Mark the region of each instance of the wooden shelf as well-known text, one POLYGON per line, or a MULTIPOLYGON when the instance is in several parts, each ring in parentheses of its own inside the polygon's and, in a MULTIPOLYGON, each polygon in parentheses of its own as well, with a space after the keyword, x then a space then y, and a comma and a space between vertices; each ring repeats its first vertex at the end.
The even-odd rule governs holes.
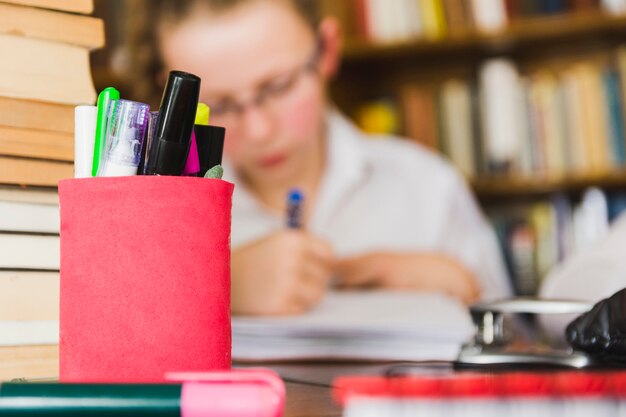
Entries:
POLYGON ((596 37, 603 35, 608 36, 617 34, 626 35, 626 16, 612 16, 602 13, 578 13, 528 19, 511 23, 506 29, 493 33, 469 32, 452 34, 443 38, 430 40, 422 38, 388 43, 374 43, 370 41, 356 40, 348 40, 344 46, 343 55, 346 61, 352 61, 420 55, 447 54, 462 52, 506 52, 522 46, 539 47, 548 43, 569 40, 584 39, 592 35, 596 37))
POLYGON ((593 175, 571 175, 559 177, 542 176, 532 177, 486 177, 470 180, 470 184, 477 195, 481 198, 505 198, 517 196, 530 196, 553 193, 558 191, 567 192, 578 191, 588 187, 595 186, 612 188, 623 187, 626 189, 626 168, 615 172, 593 175))

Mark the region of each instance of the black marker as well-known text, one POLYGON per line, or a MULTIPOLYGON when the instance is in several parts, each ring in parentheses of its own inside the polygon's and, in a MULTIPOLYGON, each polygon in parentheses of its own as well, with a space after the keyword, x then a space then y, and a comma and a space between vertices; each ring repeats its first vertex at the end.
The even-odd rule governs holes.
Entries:
POLYGON ((150 148, 150 154, 147 162, 146 175, 165 175, 178 176, 183 173, 191 141, 191 135, 194 124, 200 88, 200 78, 192 74, 179 71, 171 71, 169 76, 160 106, 155 135, 150 148))
POLYGON ((200 171, 199 176, 203 178, 207 171, 217 165, 221 165, 225 135, 225 128, 216 126, 206 125, 195 125, 194 129, 196 137, 200 167, 200 171))

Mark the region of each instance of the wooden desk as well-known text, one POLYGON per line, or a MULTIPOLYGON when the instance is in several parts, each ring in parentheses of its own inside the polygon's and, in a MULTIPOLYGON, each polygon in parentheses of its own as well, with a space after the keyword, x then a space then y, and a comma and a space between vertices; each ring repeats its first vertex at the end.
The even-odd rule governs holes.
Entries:
POLYGON ((389 367, 400 363, 370 364, 320 363, 303 363, 301 364, 270 364, 264 365, 279 373, 285 382, 287 390, 287 397, 285 417, 339 417, 343 414, 340 407, 332 398, 332 382, 334 378, 341 375, 374 374, 383 374, 389 367))

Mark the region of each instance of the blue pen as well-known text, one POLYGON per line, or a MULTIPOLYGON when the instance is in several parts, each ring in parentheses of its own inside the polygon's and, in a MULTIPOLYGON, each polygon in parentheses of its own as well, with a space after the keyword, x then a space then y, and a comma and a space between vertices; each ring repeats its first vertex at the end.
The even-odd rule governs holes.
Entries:
POLYGON ((298 228, 302 227, 302 215, 304 196, 303 192, 297 188, 293 188, 288 192, 287 199, 287 228, 298 228))

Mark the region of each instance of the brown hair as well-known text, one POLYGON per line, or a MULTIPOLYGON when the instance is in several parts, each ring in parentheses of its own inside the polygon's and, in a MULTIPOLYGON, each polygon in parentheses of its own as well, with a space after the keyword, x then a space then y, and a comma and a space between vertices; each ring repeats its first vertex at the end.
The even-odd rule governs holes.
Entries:
MULTIPOLYGON (((126 29, 126 35, 127 43, 125 49, 127 60, 125 79, 130 89, 131 98, 155 105, 159 103, 162 86, 159 82, 159 76, 164 68, 159 51, 157 32, 163 22, 176 23, 185 19, 195 6, 200 5, 215 13, 223 13, 236 7, 256 0, 136 0, 127 2, 126 16, 128 16, 128 23, 126 29)), ((320 20, 319 0, 280 0, 292 6, 305 23, 315 31, 320 20)))

